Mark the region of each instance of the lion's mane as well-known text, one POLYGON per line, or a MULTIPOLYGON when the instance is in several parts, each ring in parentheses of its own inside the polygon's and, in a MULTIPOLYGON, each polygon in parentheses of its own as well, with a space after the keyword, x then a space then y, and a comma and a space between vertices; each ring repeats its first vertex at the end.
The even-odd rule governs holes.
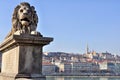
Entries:
POLYGON ((12 35, 17 31, 22 29, 23 27, 19 20, 19 16, 18 18, 19 14, 18 16, 18 10, 19 10, 21 6, 28 6, 29 7, 32 14, 31 18, 31 22, 29 26, 30 26, 30 31, 35 31, 37 27, 38 19, 38 17, 35 10, 34 6, 30 6, 30 4, 26 2, 22 2, 24 3, 20 3, 20 5, 17 5, 14 10, 12 18, 12 27, 11 32, 6 36, 8 37, 12 35))

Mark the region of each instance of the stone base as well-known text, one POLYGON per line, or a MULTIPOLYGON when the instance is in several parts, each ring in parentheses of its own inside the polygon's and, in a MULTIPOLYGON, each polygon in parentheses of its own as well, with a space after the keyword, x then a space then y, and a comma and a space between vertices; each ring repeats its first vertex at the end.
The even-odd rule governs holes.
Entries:
POLYGON ((14 80, 46 80, 46 78, 38 78, 28 79, 24 78, 21 78, 17 79, 14 80))
POLYGON ((43 75, 29 75, 25 74, 27 75, 23 74, 17 74, 19 75, 11 74, 5 74, 1 73, 0 76, 0 80, 46 80, 46 77, 43 75))
POLYGON ((4 40, 2 44, 0 44, 0 51, 2 54, 2 65, 1 69, 0 80, 44 80, 46 79, 45 76, 42 75, 42 52, 43 54, 42 50, 43 46, 49 44, 53 39, 53 38, 37 36, 38 35, 27 35, 29 34, 24 35, 20 34, 22 35, 13 35, 8 38, 4 40))

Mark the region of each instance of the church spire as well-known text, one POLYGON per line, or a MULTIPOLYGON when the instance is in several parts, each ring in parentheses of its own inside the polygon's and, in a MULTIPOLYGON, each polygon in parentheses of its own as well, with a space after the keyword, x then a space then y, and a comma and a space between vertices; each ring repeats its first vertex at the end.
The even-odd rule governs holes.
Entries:
POLYGON ((86 51, 87 55, 89 52, 88 42, 87 44, 86 51))

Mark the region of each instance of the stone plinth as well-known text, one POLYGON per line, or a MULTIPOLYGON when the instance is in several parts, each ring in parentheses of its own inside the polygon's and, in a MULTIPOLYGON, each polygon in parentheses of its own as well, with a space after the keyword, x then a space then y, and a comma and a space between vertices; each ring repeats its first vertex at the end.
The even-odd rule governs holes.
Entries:
POLYGON ((0 52, 2 52, 2 64, 1 75, 0 73, 1 78, 0 80, 30 80, 28 79, 33 80, 45 80, 45 76, 42 75, 42 50, 43 46, 49 44, 53 39, 54 38, 44 37, 37 36, 25 35, 12 35, 12 36, 4 40, 4 41, 0 46, 0 52))

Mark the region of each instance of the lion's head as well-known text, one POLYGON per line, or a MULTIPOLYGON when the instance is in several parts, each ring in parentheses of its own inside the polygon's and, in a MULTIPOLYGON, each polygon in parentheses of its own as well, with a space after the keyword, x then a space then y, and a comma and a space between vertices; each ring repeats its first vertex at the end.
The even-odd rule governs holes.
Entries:
POLYGON ((12 29, 9 35, 8 36, 12 35, 13 34, 17 31, 19 30, 23 31, 27 33, 30 33, 32 31, 36 31, 36 29, 38 21, 38 17, 35 10, 34 6, 30 6, 30 4, 26 2, 23 2, 22 4, 21 2, 19 6, 18 4, 14 10, 12 18, 12 29))
POLYGON ((28 26, 32 23, 33 19, 32 14, 32 10, 30 6, 28 5, 30 4, 24 4, 26 3, 22 4, 21 4, 19 8, 17 13, 17 17, 22 26, 28 26))

